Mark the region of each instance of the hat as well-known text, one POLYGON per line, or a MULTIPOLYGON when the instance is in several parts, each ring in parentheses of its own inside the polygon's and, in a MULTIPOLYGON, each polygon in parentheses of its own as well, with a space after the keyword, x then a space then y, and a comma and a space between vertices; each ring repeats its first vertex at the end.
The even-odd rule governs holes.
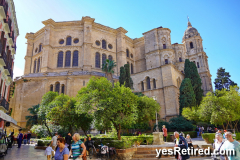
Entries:
POLYGON ((224 132, 227 132, 227 130, 224 130, 224 132))

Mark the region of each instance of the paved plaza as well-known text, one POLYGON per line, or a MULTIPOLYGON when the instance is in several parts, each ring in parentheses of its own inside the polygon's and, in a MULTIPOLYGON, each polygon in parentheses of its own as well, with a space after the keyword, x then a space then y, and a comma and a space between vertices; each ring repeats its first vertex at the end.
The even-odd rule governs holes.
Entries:
MULTIPOLYGON (((0 160, 45 160, 47 159, 44 154, 44 150, 34 148, 35 144, 30 144, 32 145, 22 145, 21 149, 17 148, 17 145, 14 145, 13 148, 8 150, 8 154, 5 156, 0 158, 0 160)), ((205 142, 204 142, 202 138, 193 138, 193 144, 204 145, 207 143, 205 142)), ((200 160, 205 160, 212 159, 209 157, 202 157, 200 158, 192 157, 189 159, 200 160)), ((161 158, 161 160, 174 160, 174 157, 169 157, 167 158, 161 158)), ((167 146, 165 147, 171 146, 174 144, 171 142, 164 144, 167 146)), ((152 147, 158 147, 153 145, 152 145, 152 147)), ((149 145, 148 147, 150 147, 149 145)))

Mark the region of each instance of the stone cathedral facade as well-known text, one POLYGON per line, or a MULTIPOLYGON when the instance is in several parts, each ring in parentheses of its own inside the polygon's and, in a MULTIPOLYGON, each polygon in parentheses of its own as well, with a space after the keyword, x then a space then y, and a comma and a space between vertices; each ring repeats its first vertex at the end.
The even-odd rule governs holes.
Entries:
POLYGON ((35 33, 26 33, 27 45, 27 49, 25 59, 25 66, 24 75, 15 79, 15 92, 10 104, 13 111, 13 118, 17 120, 19 126, 25 127, 26 123, 25 116, 29 114, 27 110, 31 106, 39 104, 43 95, 49 91, 54 91, 72 96, 76 96, 77 92, 86 85, 92 75, 99 77, 106 75, 101 71, 101 64, 107 59, 111 59, 117 62, 113 79, 117 82, 120 74, 120 67, 129 62, 131 74, 134 84, 134 92, 141 92, 150 97, 155 97, 161 106, 160 115, 162 119, 167 120, 179 114, 179 89, 181 82, 184 78, 184 64, 185 58, 195 62, 202 81, 202 87, 205 95, 208 91, 212 91, 211 80, 211 75, 209 70, 207 56, 203 49, 202 43, 202 39, 197 29, 193 28, 189 21, 188 26, 185 32, 182 40, 182 44, 175 43, 171 44, 171 30, 167 28, 159 27, 143 33, 143 37, 132 39, 126 35, 127 31, 121 27, 114 29, 95 22, 95 19, 88 17, 82 17, 82 20, 77 21, 57 22, 51 19, 43 21, 44 27, 35 33))

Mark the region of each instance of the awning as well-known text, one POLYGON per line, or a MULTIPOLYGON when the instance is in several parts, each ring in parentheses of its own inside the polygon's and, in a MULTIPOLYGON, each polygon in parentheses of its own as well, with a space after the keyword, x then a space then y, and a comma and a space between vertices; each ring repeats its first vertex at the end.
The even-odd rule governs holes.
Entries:
POLYGON ((13 123, 13 124, 17 125, 17 121, 15 120, 11 117, 2 111, 0 109, 0 118, 1 118, 7 121, 8 122, 13 123))

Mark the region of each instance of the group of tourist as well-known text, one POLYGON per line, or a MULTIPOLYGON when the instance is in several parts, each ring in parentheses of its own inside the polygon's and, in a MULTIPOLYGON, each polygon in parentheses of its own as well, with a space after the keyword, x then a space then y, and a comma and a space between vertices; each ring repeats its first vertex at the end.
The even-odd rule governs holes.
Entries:
POLYGON ((68 160, 68 159, 71 155, 74 160, 81 159, 86 160, 86 147, 84 143, 80 140, 80 134, 76 133, 72 136, 71 137, 71 133, 67 133, 69 134, 64 138, 58 135, 57 131, 52 138, 52 139, 51 143, 48 144, 48 146, 45 151, 45 155, 46 155, 48 160, 50 160, 52 155, 55 159, 56 160, 68 160), (73 143, 72 141, 73 139, 73 143))
MULTIPOLYGON (((212 155, 213 159, 216 160, 240 160, 240 144, 238 141, 234 140, 231 132, 226 132, 228 131, 224 130, 224 134, 222 136, 221 130, 218 130, 215 135, 215 139, 213 144, 213 148, 219 152, 219 154, 221 150, 229 150, 233 149, 234 150, 236 155, 226 155, 228 156, 222 155, 218 156, 216 155, 212 155)), ((179 132, 174 132, 175 140, 174 139, 175 145, 175 147, 180 147, 180 151, 183 149, 187 149, 188 147, 193 148, 192 141, 189 134, 184 139, 183 135, 178 133, 179 132)), ((175 155, 175 157, 177 160, 185 160, 190 158, 190 155, 186 154, 187 155, 180 155, 179 154, 175 155)))
MULTIPOLYGON (((21 132, 21 130, 19 130, 19 135, 18 133, 17 139, 18 147, 16 148, 21 148, 22 140, 24 143, 25 144, 30 144, 31 134, 29 130, 28 133, 25 133, 24 136, 21 132)), ((10 136, 11 138, 11 146, 13 144, 14 138, 14 132, 12 132, 10 136)))

